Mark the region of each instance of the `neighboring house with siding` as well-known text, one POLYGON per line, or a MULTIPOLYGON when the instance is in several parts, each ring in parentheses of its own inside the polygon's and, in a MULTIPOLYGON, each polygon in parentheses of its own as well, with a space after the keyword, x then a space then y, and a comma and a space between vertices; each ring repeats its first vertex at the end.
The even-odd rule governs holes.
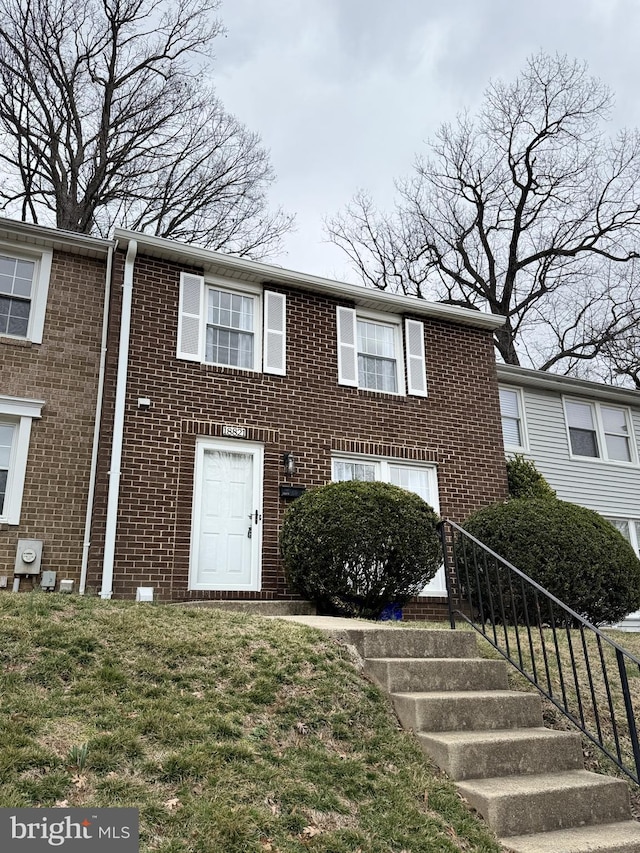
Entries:
POLYGON ((507 365, 498 365, 504 446, 508 457, 518 453, 533 461, 560 498, 593 509, 612 522, 630 542, 640 557, 640 392, 507 365))
MULTIPOLYGON (((117 231, 103 418, 88 583, 105 598, 134 596, 138 587, 153 587, 156 599, 290 599, 279 554, 278 534, 288 502, 303 489, 343 479, 385 480, 416 491, 445 516, 461 522, 476 508, 506 497, 506 482, 492 333, 502 320, 483 313, 346 284, 127 231, 117 231)), ((415 614, 441 617, 446 601, 441 576, 413 608, 415 614)))
POLYGON ((31 589, 41 581, 40 571, 56 572, 56 589, 61 579, 72 580, 76 592, 80 586, 88 552, 87 506, 93 480, 97 447, 94 437, 99 390, 108 260, 112 247, 111 242, 0 218, 0 589, 31 589))

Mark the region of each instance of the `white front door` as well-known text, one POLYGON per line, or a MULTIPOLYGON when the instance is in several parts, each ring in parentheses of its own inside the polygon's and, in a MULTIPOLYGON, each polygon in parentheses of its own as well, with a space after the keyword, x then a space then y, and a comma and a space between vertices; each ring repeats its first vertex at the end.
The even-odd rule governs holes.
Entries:
POLYGON ((199 439, 196 448, 196 464, 192 521, 190 590, 260 590, 260 560, 261 554, 263 449, 261 445, 232 441, 199 439))

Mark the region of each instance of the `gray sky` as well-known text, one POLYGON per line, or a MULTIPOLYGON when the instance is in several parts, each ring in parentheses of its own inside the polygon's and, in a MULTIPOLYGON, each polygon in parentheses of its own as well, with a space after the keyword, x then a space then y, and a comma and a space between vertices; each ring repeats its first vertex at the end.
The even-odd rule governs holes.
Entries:
POLYGON ((414 158, 440 124, 464 108, 475 109, 490 78, 514 79, 528 55, 542 50, 588 61, 590 72, 608 84, 616 95, 615 126, 640 126, 640 0, 470 0, 224 0, 219 13, 228 34, 217 41, 214 79, 224 106, 263 138, 278 177, 270 196, 273 204, 297 215, 297 230, 285 239, 285 252, 273 262, 305 272, 352 280, 344 253, 324 241, 322 219, 343 207, 359 187, 370 192, 379 206, 391 208, 394 195, 393 179, 409 172, 414 158))

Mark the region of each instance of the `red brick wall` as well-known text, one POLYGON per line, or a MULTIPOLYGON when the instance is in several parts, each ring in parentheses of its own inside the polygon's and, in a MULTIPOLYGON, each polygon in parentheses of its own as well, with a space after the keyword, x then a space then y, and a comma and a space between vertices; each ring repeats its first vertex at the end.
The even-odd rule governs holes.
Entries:
MULTIPOLYGON (((265 453, 262 593, 231 593, 226 597, 288 597, 279 559, 277 537, 286 503, 279 498, 279 485, 285 481, 281 462, 284 451, 292 451, 298 460, 294 483, 310 487, 330 481, 332 449, 437 462, 442 514, 460 521, 475 508, 506 496, 506 476, 491 333, 424 318, 429 398, 402 397, 344 387, 337 384, 335 300, 288 288, 273 288, 287 294, 287 376, 281 377, 183 361, 175 358, 180 266, 140 256, 136 261, 117 545, 113 588, 115 597, 132 596, 139 585, 154 586, 159 599, 222 598, 226 593, 187 591, 195 446, 197 435, 221 435, 223 424, 246 426, 248 440, 264 443, 265 453), (153 405, 148 412, 137 410, 137 397, 149 397, 153 405)), ((110 433, 106 428, 101 459, 101 477, 91 559, 91 582, 99 585, 110 433)), ((109 353, 110 382, 114 382, 118 328, 113 316, 109 353)), ((114 388, 109 388, 105 411, 111 417, 114 388)), ((433 612, 433 601, 426 600, 420 607, 433 612)), ((115 277, 123 271, 120 258, 115 277)), ((113 289, 116 302, 121 288, 113 289)))
POLYGON ((9 589, 13 576, 17 539, 24 538, 43 539, 42 569, 58 571, 57 579, 73 578, 76 590, 80 574, 97 393, 105 283, 105 261, 54 251, 42 344, 35 344, 0 336, 0 394, 44 400, 41 420, 33 420, 20 525, 0 524, 0 574, 9 576, 9 589))

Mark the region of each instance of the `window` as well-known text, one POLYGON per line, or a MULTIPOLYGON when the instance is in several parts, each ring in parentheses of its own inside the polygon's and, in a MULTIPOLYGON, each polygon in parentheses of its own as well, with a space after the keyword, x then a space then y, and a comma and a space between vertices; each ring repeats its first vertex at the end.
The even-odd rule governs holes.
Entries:
POLYGON ((616 462, 636 462, 630 413, 627 409, 598 403, 573 400, 565 400, 565 412, 571 452, 575 456, 593 458, 616 462))
POLYGON ((42 341, 43 326, 51 264, 52 253, 48 250, 33 254, 1 245, 0 250, 0 335, 24 339, 38 343, 42 341))
POLYGON ((282 375, 286 374, 286 295, 271 291, 263 291, 257 287, 231 285, 225 282, 206 280, 201 276, 183 272, 181 276, 177 344, 177 357, 181 359, 282 375))
MULTIPOLYGON (((332 461, 332 478, 334 482, 355 480, 360 481, 378 481, 387 482, 417 494, 431 506, 435 511, 439 513, 437 471, 435 466, 409 462, 405 460, 390 458, 376 458, 361 456, 348 457, 336 455, 332 461)), ((444 567, 441 567, 434 578, 419 595, 443 597, 447 595, 444 567)))
POLYGON ((606 518, 629 542, 632 546, 636 554, 640 557, 640 521, 631 519, 611 518, 606 518))
POLYGON ((526 449, 526 433, 524 421, 524 407, 522 401, 522 395, 520 390, 500 387, 499 392, 503 438, 505 449, 526 449))
POLYGON ((337 306, 338 384, 393 394, 405 394, 405 368, 406 370, 406 393, 417 396, 427 396, 426 367, 424 340, 424 324, 420 321, 405 319, 403 340, 403 325, 398 317, 360 312, 353 309, 337 306))
POLYGON ((211 287, 208 290, 208 311, 206 333, 206 350, 205 361, 212 363, 254 369, 254 328, 255 298, 211 287))
POLYGON ((0 395, 0 523, 19 524, 32 420, 41 417, 42 401, 27 400, 0 395))

